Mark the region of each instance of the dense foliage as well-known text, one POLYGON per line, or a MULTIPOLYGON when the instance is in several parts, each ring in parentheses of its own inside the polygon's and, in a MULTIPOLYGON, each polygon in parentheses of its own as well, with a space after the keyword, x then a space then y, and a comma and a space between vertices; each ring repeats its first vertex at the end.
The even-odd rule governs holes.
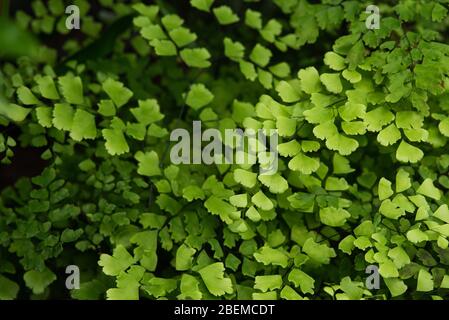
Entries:
POLYGON ((449 89, 448 0, 422 0, 376 1, 380 11, 380 29, 368 29, 366 7, 374 3, 354 0, 249 0, 245 1, 195 0, 169 1, 82 0, 14 1, 9 9, 10 19, 0 19, 0 156, 1 160, 0 237, 0 299, 28 298, 123 299, 431 299, 448 298, 449 288, 449 89), (170 132, 178 127, 191 130, 194 119, 209 128, 278 128, 279 171, 273 175, 260 175, 258 165, 218 164, 174 165, 170 160, 170 132), (68 291, 65 287, 65 267, 76 264, 81 269, 81 289, 68 291), (73 3, 80 8, 81 30, 67 30, 65 8, 73 3), (365 285, 367 265, 379 266, 380 288, 368 290, 365 285))

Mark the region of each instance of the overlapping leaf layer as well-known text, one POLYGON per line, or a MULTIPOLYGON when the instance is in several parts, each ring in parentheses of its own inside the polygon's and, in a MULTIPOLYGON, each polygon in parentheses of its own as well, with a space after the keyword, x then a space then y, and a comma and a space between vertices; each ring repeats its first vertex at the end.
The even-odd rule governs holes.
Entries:
POLYGON ((26 57, 9 58, 19 53, 0 48, 0 54, 10 57, 1 62, 0 139, 2 173, 12 169, 20 153, 14 150, 33 150, 46 162, 40 175, 27 178, 25 174, 12 185, 2 185, 0 205, 0 299, 65 297, 80 299, 443 299, 449 298, 449 89, 448 0, 421 0, 379 1, 380 29, 367 29, 366 1, 348 0, 307 0, 239 1, 199 0, 142 2, 113 0, 73 1, 81 12, 81 30, 67 30, 65 8, 70 2, 61 0, 38 1, 14 12, 15 27, 33 33, 43 44, 38 47, 31 45, 26 57), (202 121, 203 129, 278 129, 279 166, 276 175, 260 175, 259 164, 172 164, 169 156, 170 132, 180 127, 192 131, 192 121, 202 121), (69 291, 63 287, 67 265, 78 265, 81 271, 81 289, 69 291), (381 280, 379 290, 365 287, 368 265, 378 266, 381 280))

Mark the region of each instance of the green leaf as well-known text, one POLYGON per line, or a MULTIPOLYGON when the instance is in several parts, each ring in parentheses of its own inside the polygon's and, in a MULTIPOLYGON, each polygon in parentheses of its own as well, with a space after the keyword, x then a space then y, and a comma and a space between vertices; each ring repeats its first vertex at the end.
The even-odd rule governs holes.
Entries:
POLYGON ((161 21, 165 28, 170 31, 174 29, 178 28, 182 26, 184 22, 184 20, 176 14, 167 14, 169 15, 164 15, 164 17, 162 17, 161 21))
POLYGON ((172 29, 169 33, 170 37, 175 43, 178 47, 182 47, 187 45, 193 42, 197 39, 197 35, 194 33, 190 32, 190 30, 186 28, 182 27, 177 27, 179 28, 172 29))
POLYGON ((137 3, 132 6, 134 10, 135 10, 142 15, 143 15, 151 19, 152 20, 156 17, 159 11, 159 7, 154 5, 149 5, 149 6, 142 3, 137 3))
POLYGON ((444 20, 444 19, 447 15, 448 11, 448 9, 439 3, 435 3, 435 4, 432 10, 432 21, 436 22, 440 22, 444 20))
POLYGON ((341 84, 340 75, 337 73, 333 74, 327 73, 323 73, 320 77, 321 82, 323 83, 328 91, 334 93, 340 93, 343 89, 342 82, 341 84))
POLYGON ((103 136, 106 141, 105 146, 109 154, 114 155, 120 155, 129 152, 129 147, 125 138, 122 130, 114 129, 104 129, 103 128, 102 133, 103 136))
POLYGON ((342 106, 338 109, 341 118, 346 121, 351 121, 357 118, 363 119, 366 113, 366 107, 365 105, 348 101, 342 106))
MULTIPOLYGON (((325 109, 327 107, 337 102, 332 95, 330 95, 322 93, 312 93, 311 95, 311 99, 310 99, 313 105, 317 108, 325 109)), ((329 108, 328 109, 328 110, 333 112, 333 110, 329 108)))
POLYGON ((422 292, 428 292, 433 290, 434 288, 434 283, 432 275, 427 271, 424 269, 420 269, 419 273, 418 274, 417 285, 417 289, 415 290, 422 292))
POLYGON ((51 182, 55 180, 56 176, 56 171, 54 168, 48 167, 43 171, 41 175, 36 177, 32 178, 32 182, 37 185, 44 187, 48 186, 51 182))
POLYGON ((396 124, 398 128, 405 129, 418 129, 422 127, 424 118, 419 113, 412 111, 401 111, 396 113, 396 124))
POLYGON ((270 292, 262 293, 258 293, 256 292, 252 293, 252 299, 255 300, 277 300, 277 293, 274 291, 268 291, 270 292))
POLYGON ((206 85, 199 83, 201 84, 195 84, 191 85, 189 92, 187 93, 186 100, 186 104, 195 110, 198 110, 207 105, 214 99, 214 95, 204 86, 206 85))
POLYGON ((379 266, 379 273, 382 277, 387 278, 397 278, 399 275, 399 273, 396 267, 392 261, 388 259, 386 259, 386 260, 380 263, 379 266))
POLYGON ((249 58, 255 63, 262 67, 263 67, 267 66, 271 59, 272 55, 271 51, 267 48, 259 44, 256 44, 256 45, 251 52, 249 58))
POLYGON ((78 240, 81 235, 82 235, 84 231, 81 229, 74 230, 70 229, 66 229, 62 232, 61 237, 61 241, 64 242, 72 242, 78 240))
MULTIPOLYGON (((10 57, 33 56, 37 53, 39 46, 30 29, 28 30, 27 26, 31 18, 22 11, 18 11, 15 15, 16 19, 8 19, 8 15, 6 15, 9 4, 2 3, 2 18, 0 21, 0 43, 2 43, 2 47, 0 49, 0 55, 7 58, 10 57)), ((3 59, 4 62, 7 59, 3 59)))
POLYGON ((384 126, 388 124, 394 120, 394 115, 389 110, 384 107, 379 107, 366 113, 364 120, 365 123, 368 131, 376 132, 380 131, 383 127, 384 126))
POLYGON ((334 121, 328 121, 320 124, 314 127, 313 132, 314 134, 317 138, 322 140, 331 138, 339 135, 337 128, 333 122, 334 121))
POLYGON ((36 109, 36 114, 37 120, 41 126, 45 127, 46 128, 50 128, 52 125, 52 109, 48 107, 39 107, 37 108, 36 109))
POLYGON ((214 1, 215 0, 190 0, 190 4, 194 7, 200 10, 208 12, 210 11, 210 8, 214 1))
POLYGON ((351 254, 353 249, 354 249, 354 245, 355 237, 352 235, 348 235, 342 240, 340 242, 338 246, 339 249, 343 252, 349 255, 351 254))
POLYGON ((187 65, 191 67, 204 68, 208 68, 211 64, 209 60, 211 56, 209 52, 206 48, 197 48, 193 49, 183 49, 180 53, 180 55, 182 59, 187 65))
POLYGON ((287 198, 292 207, 299 210, 299 211, 308 212, 313 212, 315 203, 315 195, 311 194, 303 193, 299 192, 292 195, 287 198))
POLYGON ((95 117, 91 114, 81 109, 77 109, 74 115, 70 135, 71 138, 76 141, 80 141, 84 139, 96 139, 97 133, 95 122, 95 117))
POLYGON ((248 199, 247 194, 237 194, 239 195, 234 195, 229 198, 230 203, 234 206, 236 207, 240 207, 244 208, 247 207, 248 203, 248 199))
POLYGON ((127 285, 126 287, 120 288, 112 288, 107 290, 106 293, 107 300, 138 300, 139 298, 139 294, 138 290, 139 288, 139 284, 135 282, 131 282, 133 283, 127 285))
POLYGON ((19 287, 17 284, 6 277, 0 274, 0 300, 12 300, 17 298, 17 295, 19 291, 19 287))
MULTIPOLYGON (((334 117, 334 113, 332 109, 328 108, 316 106, 312 108, 303 112, 303 116, 304 115, 306 120, 310 123, 317 124, 323 124, 323 126, 327 126, 332 127, 333 125, 334 133, 337 129, 333 123, 334 117)), ((321 139, 320 135, 317 137, 321 139)))
POLYGON ((194 276, 184 273, 181 278, 180 289, 181 293, 182 294, 178 295, 178 299, 187 299, 189 298, 194 300, 198 300, 202 298, 202 294, 199 288, 199 282, 194 276))
POLYGON ((107 275, 114 276, 118 275, 123 271, 127 270, 135 261, 133 257, 129 253, 123 245, 118 245, 114 250, 112 256, 107 254, 101 254, 98 264, 103 268, 103 272, 107 275))
POLYGON ((24 279, 26 286, 32 290, 34 294, 42 294, 49 285, 56 280, 56 276, 50 269, 46 268, 41 271, 33 270, 27 271, 24 275, 24 279))
POLYGON ((449 288, 449 277, 448 275, 444 275, 443 279, 441 283, 440 288, 444 288, 445 289, 449 288))
POLYGON ((288 185, 287 180, 284 179, 280 174, 276 173, 277 174, 269 175, 265 174, 261 175, 258 176, 258 178, 262 183, 263 184, 268 187, 270 192, 276 194, 281 194, 285 192, 288 188, 288 185))
POLYGON ((447 223, 449 223, 449 209, 447 204, 443 204, 436 210, 432 216, 437 218, 447 223))
POLYGON ((16 122, 22 122, 27 116, 31 111, 31 109, 28 109, 15 104, 9 104, 1 100, 0 101, 0 115, 5 117, 10 120, 16 122))
POLYGON ((320 219, 322 223, 329 226, 336 227, 342 226, 346 223, 346 219, 350 218, 350 213, 344 209, 340 208, 326 207, 328 208, 321 208, 320 211, 320 219))
POLYGON ((239 63, 240 71, 241 71, 247 80, 254 81, 257 77, 257 73, 253 63, 247 61, 241 60, 239 63))
POLYGON ((62 104, 55 104, 55 106, 53 112, 53 124, 57 129, 61 130, 70 131, 72 127, 74 115, 74 109, 69 105, 64 103, 62 104))
POLYGON ((273 209, 274 206, 272 201, 260 190, 251 198, 252 203, 254 204, 261 209, 265 211, 267 211, 273 209))
POLYGON ((400 132, 394 124, 390 124, 389 126, 385 128, 380 131, 377 137, 377 140, 381 145, 386 146, 392 145, 396 143, 400 138, 401 140, 401 134, 400 132))
POLYGON ((262 27, 262 20, 261 13, 256 11, 250 10, 252 9, 247 9, 245 12, 245 24, 250 27, 255 29, 260 30, 262 27))
POLYGON ((154 47, 155 51, 158 56, 174 56, 177 54, 177 50, 175 45, 172 41, 168 40, 164 40, 154 39, 155 40, 151 40, 150 45, 154 47))
POLYGON ((264 264, 265 265, 275 265, 283 267, 281 268, 285 268, 288 266, 289 258, 285 253, 278 249, 274 249, 267 246, 263 246, 256 252, 253 255, 256 260, 257 261, 264 264))
POLYGON ((139 107, 137 108, 129 109, 138 122, 146 126, 151 123, 153 123, 162 120, 164 117, 164 115, 160 113, 160 107, 156 99, 149 99, 145 100, 139 100, 138 103, 139 107))
POLYGON ((152 123, 149 127, 147 132, 149 136, 160 138, 164 137, 168 135, 168 130, 154 123, 152 123))
POLYGON ((290 160, 288 164, 288 168, 291 170, 298 171, 304 174, 310 174, 317 171, 320 165, 320 162, 318 158, 315 158, 309 157, 302 153, 298 153, 294 158, 290 160))
POLYGON ((234 291, 231 279, 224 277, 224 273, 225 269, 222 262, 217 262, 207 266, 203 268, 198 271, 208 290, 212 295, 217 296, 222 296, 226 294, 230 294, 234 291))
POLYGON ((332 160, 333 168, 333 172, 336 174, 347 174, 355 171, 351 166, 349 160, 346 158, 342 156, 337 153, 335 153, 333 157, 333 162, 332 160))
POLYGON ((389 250, 388 255, 393 261, 396 267, 399 269, 406 265, 410 263, 410 258, 407 253, 402 247, 398 246, 394 248, 389 250))
POLYGON ((419 129, 404 129, 404 133, 408 140, 415 142, 424 142, 428 140, 429 134, 427 130, 421 128, 419 129))
POLYGON ((357 140, 350 138, 340 134, 337 134, 327 138, 326 142, 326 146, 331 150, 333 150, 337 151, 342 155, 349 155, 357 149, 359 145, 357 140))
POLYGON ((183 196, 184 198, 190 202, 194 200, 199 199, 203 200, 205 199, 205 195, 204 191, 200 187, 193 185, 189 185, 182 190, 183 196))
POLYGON ((282 277, 279 275, 265 275, 263 276, 256 276, 255 279, 254 289, 255 289, 259 290, 263 292, 266 292, 270 290, 280 289, 282 285, 282 277))
POLYGON ((160 215, 159 215, 152 213, 142 213, 140 217, 140 222, 144 228, 154 228, 159 229, 164 225, 167 218, 167 217, 160 215))
POLYGON ((312 238, 308 238, 304 243, 303 248, 302 248, 304 253, 305 253, 309 256, 311 260, 319 264, 328 264, 330 263, 330 259, 336 256, 334 249, 325 244, 316 243, 312 238))
POLYGON ((346 68, 346 66, 345 59, 341 56, 337 54, 334 52, 330 51, 325 54, 324 59, 324 63, 330 67, 332 69, 336 71, 341 71, 346 68))
POLYGON ((67 103, 74 104, 84 104, 83 86, 82 81, 80 77, 76 77, 70 74, 66 75, 58 78, 58 82, 61 89, 62 94, 65 99, 67 103))
POLYGON ((37 79, 36 81, 38 85, 41 95, 45 98, 53 100, 59 100, 60 98, 59 94, 57 90, 54 82, 52 77, 50 76, 45 76, 37 79))
POLYGON ((388 218, 393 219, 397 219, 402 216, 405 215, 405 210, 387 198, 386 200, 382 201, 381 205, 379 209, 379 212, 388 218))
POLYGON ((176 253, 176 258, 175 267, 177 271, 191 270, 193 257, 196 252, 196 250, 184 244, 182 244, 178 249, 176 253))
POLYGON ((239 168, 234 170, 234 178, 236 182, 241 184, 247 188, 251 188, 255 186, 257 181, 257 173, 255 173, 241 169, 240 170, 239 168))
POLYGON ((241 43, 237 41, 233 42, 230 38, 226 37, 223 42, 224 44, 225 51, 225 55, 229 58, 235 61, 238 61, 244 57, 245 49, 245 48, 241 43))
POLYGON ((285 62, 280 62, 280 63, 273 65, 269 67, 270 72, 271 72, 276 76, 280 78, 285 78, 289 76, 291 72, 291 69, 289 65, 285 62))
POLYGON ((379 200, 384 200, 390 197, 394 194, 394 192, 391 186, 392 185, 390 181, 384 178, 381 178, 379 182, 378 190, 379 200))
POLYGON ((348 183, 347 182, 344 178, 330 177, 329 176, 326 180, 325 185, 325 189, 331 191, 343 191, 348 189, 349 187, 348 183))
POLYGON ((265 89, 272 89, 273 77, 271 73, 260 68, 257 69, 258 75, 258 79, 259 81, 265 89))
POLYGON ((409 231, 408 231, 406 235, 408 240, 413 243, 416 244, 428 240, 428 235, 419 229, 414 229, 409 231))
POLYGON ((403 140, 402 140, 396 152, 396 159, 402 162, 416 163, 422 159, 424 155, 424 154, 420 149, 409 144, 403 140))
POLYGON ((301 151, 301 145, 295 140, 291 140, 291 141, 279 144, 277 148, 277 149, 281 156, 287 157, 291 157, 296 155, 297 154, 301 151))
POLYGON ((348 135, 360 135, 365 134, 366 131, 365 126, 362 121, 355 121, 353 122, 343 122, 342 121, 341 126, 344 132, 348 135))
POLYGON ((314 152, 319 150, 321 146, 319 142, 315 141, 307 140, 303 140, 301 146, 302 151, 305 152, 314 152))
POLYGON ((417 194, 418 193, 436 200, 440 200, 441 196, 441 191, 437 188, 434 185, 432 179, 428 178, 423 181, 423 182, 417 190, 417 194))
POLYGON ((153 277, 148 281, 148 285, 144 287, 147 292, 156 298, 164 297, 169 293, 174 291, 177 287, 177 280, 173 279, 161 278, 157 277, 153 277))
POLYGON ((215 196, 212 196, 208 198, 208 200, 204 203, 204 207, 210 212, 215 215, 218 215, 224 221, 230 223, 237 217, 240 217, 240 212, 236 210, 236 208, 228 203, 220 199, 215 196))
POLYGON ((291 119, 287 117, 282 116, 278 116, 276 122, 276 128, 277 126, 279 136, 284 137, 289 137, 294 135, 296 131, 296 121, 295 119, 291 119))
POLYGON ((24 86, 22 86, 17 89, 17 95, 19 100, 25 105, 36 105, 40 104, 40 102, 31 91, 30 89, 24 86))
POLYGON ((408 287, 407 286, 401 279, 395 278, 385 278, 384 280, 393 298, 401 295, 405 293, 408 287))
POLYGON ((349 51, 347 55, 347 60, 349 63, 349 67, 350 69, 354 69, 363 61, 365 54, 365 49, 362 40, 358 40, 352 47, 349 51))
POLYGON ((349 70, 347 69, 342 72, 343 79, 344 78, 348 81, 353 84, 360 82, 362 79, 362 75, 358 72, 354 70, 349 70))
POLYGON ((301 95, 300 94, 289 82, 285 81, 280 81, 276 87, 276 90, 283 101, 289 103, 295 102, 301 99, 301 95))
POLYGON ((132 91, 125 87, 124 86, 121 82, 109 78, 104 82, 102 83, 102 87, 103 89, 114 103, 115 104, 117 108, 119 108, 126 104, 131 98, 133 95, 132 91))
POLYGON ((143 38, 144 38, 151 41, 154 40, 162 40, 168 38, 162 28, 158 25, 149 25, 144 27, 143 27, 140 32, 143 38))
POLYGON ((246 211, 245 216, 247 217, 252 221, 257 222, 261 220, 261 216, 260 214, 254 206, 252 206, 246 211))
POLYGON ((309 94, 315 93, 321 91, 321 83, 319 74, 316 68, 314 67, 307 67, 309 68, 301 69, 298 73, 298 77, 301 81, 301 89, 305 92, 309 94))
POLYGON ((362 297, 364 293, 364 289, 360 287, 360 282, 355 282, 350 280, 352 279, 349 276, 345 276, 340 282, 340 286, 341 290, 345 293, 348 298, 354 300, 360 300, 362 297))
MULTIPOLYGON (((275 42, 276 38, 277 37, 281 35, 282 31, 282 25, 278 20, 274 19, 270 19, 263 28, 264 29, 260 30, 260 35, 267 41, 271 43, 275 42)), ((278 47, 280 47, 280 50, 284 50, 285 46, 283 43, 280 46, 278 42, 278 47)))
POLYGON ((90 159, 87 159, 79 163, 78 167, 83 171, 87 172, 92 170, 96 168, 96 166, 94 162, 90 159))
POLYGON ((411 186, 411 181, 410 176, 408 172, 402 169, 401 169, 397 172, 396 179, 396 191, 397 193, 402 192, 409 189, 412 185, 411 186))
POLYGON ((447 118, 446 118, 439 123, 438 127, 440 131, 444 136, 449 137, 449 117, 447 118))
POLYGON ((222 25, 227 25, 238 22, 239 21, 239 17, 235 14, 229 6, 223 5, 222 6, 215 8, 212 10, 219 23, 222 25))
POLYGON ((138 151, 135 155, 135 159, 139 162, 137 172, 138 174, 151 177, 151 176, 160 175, 161 171, 159 165, 159 159, 158 154, 154 151, 147 152, 143 153, 142 151, 138 151))
POLYGON ((106 117, 110 117, 115 115, 116 113, 116 111, 113 101, 108 99, 109 100, 101 100, 98 105, 99 108, 98 112, 102 115, 106 117))

